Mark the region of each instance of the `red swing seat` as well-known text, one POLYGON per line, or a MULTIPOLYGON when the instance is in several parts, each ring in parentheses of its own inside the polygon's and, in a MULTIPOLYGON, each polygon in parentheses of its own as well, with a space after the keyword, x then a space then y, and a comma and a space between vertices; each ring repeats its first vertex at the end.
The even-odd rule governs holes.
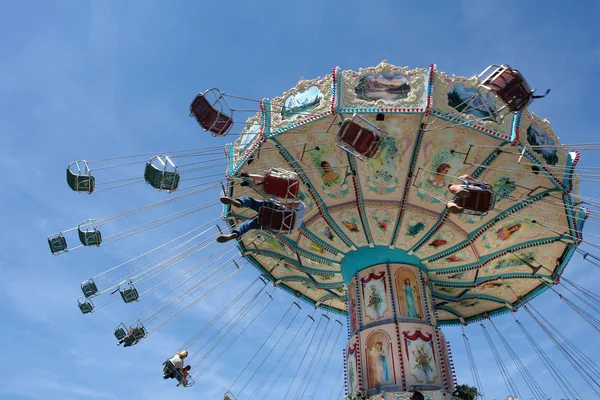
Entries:
POLYGON ((267 194, 274 197, 285 199, 293 199, 297 198, 299 191, 299 179, 297 174, 280 168, 273 168, 265 173, 265 184, 264 188, 267 194))
POLYGON ((495 94, 505 103, 507 108, 514 112, 521 111, 530 104, 533 99, 533 91, 519 71, 513 69, 507 65, 491 65, 480 75, 482 82, 479 86, 490 91, 495 94), (488 72, 493 68, 492 72, 488 72))
POLYGON ((486 215, 490 210, 494 208, 496 195, 491 189, 481 190, 468 189, 470 194, 467 198, 457 198, 455 201, 456 204, 464 209, 463 213, 472 215, 481 216, 486 215))
POLYGON ((224 98, 222 93, 216 89, 210 89, 205 92, 198 94, 190 105, 190 116, 193 116, 204 130, 212 132, 214 136, 224 136, 226 134, 233 124, 232 112, 224 98), (217 91, 218 97, 212 105, 205 96, 210 93, 217 91), (223 112, 223 102, 229 112, 227 113, 223 112), (219 106, 220 110, 216 110, 215 106, 219 106))
POLYGON ((352 118, 345 119, 341 125, 336 136, 336 143, 339 147, 352 154, 364 161, 375 156, 385 134, 380 129, 361 116, 354 114, 352 118), (363 124, 354 121, 357 118, 365 123, 363 124))
POLYGON ((289 231, 293 230, 296 215, 293 209, 277 209, 266 207, 261 207, 259 211, 258 219, 260 226, 276 231, 289 231))

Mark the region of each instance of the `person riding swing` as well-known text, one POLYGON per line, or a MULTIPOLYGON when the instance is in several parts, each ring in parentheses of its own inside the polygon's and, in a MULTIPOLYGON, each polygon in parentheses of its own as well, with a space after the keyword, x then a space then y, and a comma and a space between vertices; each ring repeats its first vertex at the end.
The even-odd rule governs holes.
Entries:
POLYGON ((448 185, 448 191, 455 196, 455 200, 447 202, 446 207, 450 213, 457 214, 466 213, 474 215, 485 215, 494 206, 495 198, 495 194, 491 189, 491 185, 478 181, 468 174, 463 175, 458 178, 463 184, 452 184, 448 185))

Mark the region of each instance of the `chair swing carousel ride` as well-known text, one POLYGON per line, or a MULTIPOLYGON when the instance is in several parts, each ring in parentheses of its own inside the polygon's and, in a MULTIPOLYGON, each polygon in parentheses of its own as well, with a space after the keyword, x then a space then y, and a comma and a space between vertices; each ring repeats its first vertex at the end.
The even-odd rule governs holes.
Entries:
MULTIPOLYGON (((347 395, 391 399, 407 399, 419 392, 429 399, 447 399, 458 395, 450 350, 441 327, 479 322, 491 346, 495 345, 483 323, 493 327, 513 359, 519 359, 491 318, 522 308, 553 338, 561 334, 527 302, 548 289, 557 293, 558 284, 598 312, 599 297, 561 275, 576 251, 595 264, 599 258, 577 247, 581 244, 598 247, 581 236, 585 219, 596 219, 597 200, 582 197, 577 190, 581 179, 574 172, 580 154, 560 144, 549 123, 526 109, 537 96, 520 73, 506 65, 494 65, 472 78, 449 76, 434 67, 410 69, 384 63, 358 71, 336 69, 323 78, 303 81, 279 98, 257 101, 254 111, 231 106, 252 101, 211 89, 195 97, 189 110, 203 130, 222 138, 241 124, 237 140, 225 146, 226 161, 219 157, 220 147, 161 153, 145 161, 144 181, 160 191, 171 193, 167 200, 105 218, 86 221, 75 228, 82 246, 99 246, 196 213, 221 205, 226 229, 215 230, 216 218, 147 252, 83 282, 79 308, 84 315, 102 307, 91 302, 103 293, 118 292, 126 304, 148 297, 159 298, 161 305, 142 310, 131 325, 120 324, 113 332, 123 346, 134 345, 192 307, 235 275, 245 265, 253 265, 261 273, 213 318, 222 318, 248 295, 242 311, 254 308, 267 281, 322 310, 347 317, 348 340, 344 349, 344 389, 347 395), (109 223, 206 192, 215 194, 209 202, 187 208, 124 231, 102 236, 99 230, 109 223), (217 244, 214 237, 255 218, 262 227, 239 237, 228 245, 217 244), (218 196, 234 199, 245 196, 264 201, 259 211, 219 203, 218 196), (302 201, 306 209, 302 221, 294 221, 294 215, 284 206, 302 201), (101 289, 99 284, 126 264, 136 266, 101 289), (204 249, 219 249, 185 268, 183 262, 204 249), (190 300, 160 321, 184 295, 190 300), (251 112, 243 121, 233 121, 243 112, 251 112), (225 180, 217 172, 226 164, 225 180), (180 282, 195 282, 182 288, 180 282)), ((96 171, 113 167, 79 160, 67 168, 67 182, 74 191, 88 193, 97 191, 96 171)), ((588 366, 577 371, 597 394, 600 388, 594 379, 600 369, 565 338, 556 342, 571 364, 588 366)), ((549 358, 542 359, 567 397, 576 398, 576 389, 562 378, 549 358)), ((68 251, 68 229, 47 238, 54 255, 68 251)), ((542 399, 543 391, 526 369, 520 368, 533 395, 542 399)), ((138 183, 139 178, 110 181, 104 190, 138 183)), ((181 347, 188 349, 208 329, 206 325, 181 347)), ((519 393, 509 375, 502 373, 510 392, 519 393)), ((598 328, 598 320, 589 314, 578 313, 598 328)), ((224 398, 245 398, 231 389, 224 398)), ((237 313, 228 326, 239 323, 243 313, 237 313)), ((474 383, 483 391, 473 363, 474 383)), ((496 359, 501 371, 507 371, 501 357, 496 359)), ((217 340, 230 329, 222 329, 213 336, 217 340)), ((534 349, 537 342, 524 330, 534 349)), ((133 155, 122 166, 134 165, 133 155)), ((291 309, 301 308, 295 301, 291 309)))

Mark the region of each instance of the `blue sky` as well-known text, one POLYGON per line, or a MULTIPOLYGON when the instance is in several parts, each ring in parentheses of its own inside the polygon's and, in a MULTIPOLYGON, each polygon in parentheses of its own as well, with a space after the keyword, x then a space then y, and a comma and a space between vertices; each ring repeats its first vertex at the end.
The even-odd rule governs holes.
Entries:
MULTIPOLYGON (((520 69, 536 88, 552 88, 551 96, 532 105, 537 114, 548 117, 564 143, 597 142, 596 98, 599 88, 600 46, 597 42, 600 3, 585 0, 572 7, 556 1, 513 1, 399 2, 395 1, 293 2, 267 1, 203 2, 187 1, 21 1, 3 1, 0 16, 0 114, 2 186, 0 221, 5 228, 0 233, 0 311, 3 322, 0 332, 0 352, 8 356, 0 367, 0 399, 151 399, 175 396, 181 399, 219 398, 261 341, 293 300, 278 290, 270 314, 238 345, 218 359, 195 388, 183 391, 160 379, 160 363, 192 335, 215 310, 212 305, 232 298, 231 291, 222 291, 133 349, 116 348, 111 329, 143 304, 128 306, 116 301, 93 315, 82 316, 75 307, 81 281, 174 237, 172 232, 185 232, 186 221, 103 247, 78 251, 58 257, 50 256, 45 236, 90 218, 104 216, 164 199, 164 194, 137 187, 86 196, 72 193, 64 183, 64 169, 70 161, 220 145, 226 142, 210 138, 187 115, 188 105, 197 92, 216 85, 227 92, 258 99, 280 95, 300 79, 327 75, 336 64, 348 70, 374 65, 385 59, 394 64, 424 67, 435 62, 442 71, 470 77, 492 63, 508 63, 520 69)), ((593 358, 600 356, 598 335, 549 292, 532 303, 593 358)), ((478 325, 467 328, 488 399, 504 399, 507 393, 478 325)), ((522 342, 510 315, 495 320, 549 396, 560 398, 558 389, 526 343, 522 342)), ((584 400, 595 397, 523 312, 517 315, 579 389, 584 400)), ((597 268, 575 256, 565 276, 597 292, 600 276, 597 268)), ((452 344, 459 382, 472 383, 458 327, 444 330, 452 344)), ((340 384, 341 350, 335 350, 325 386, 340 384)), ((257 272, 248 267, 228 285, 232 291, 245 287, 257 272)), ((582 182, 582 194, 599 198, 598 183, 582 182)), ((580 167, 600 166, 594 152, 584 152, 580 167)), ((283 380, 275 392, 287 389, 283 380)), ((523 394, 529 392, 522 383, 518 385, 523 394)), ((599 230, 588 223, 589 233, 599 230)), ((204 213, 198 220, 212 219, 204 213)))

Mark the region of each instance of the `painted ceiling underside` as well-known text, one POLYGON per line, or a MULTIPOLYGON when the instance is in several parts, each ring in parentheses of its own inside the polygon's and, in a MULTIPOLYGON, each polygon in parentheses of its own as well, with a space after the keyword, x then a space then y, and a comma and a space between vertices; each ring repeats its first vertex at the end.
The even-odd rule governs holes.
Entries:
MULTIPOLYGON (((500 124, 485 119, 485 112, 478 108, 460 107, 477 89, 477 79, 448 76, 434 67, 410 70, 384 63, 356 72, 336 69, 327 77, 302 82, 282 96, 261 102, 261 112, 249 119, 241 136, 227 148, 229 181, 227 189, 232 196, 247 194, 259 198, 264 195, 239 186, 236 176, 242 170, 259 174, 274 166, 298 172, 301 180, 300 197, 307 205, 307 215, 300 229, 288 235, 257 230, 244 236, 237 244, 244 255, 283 288, 322 307, 346 313, 346 288, 340 271, 345 254, 364 247, 379 247, 418 258, 431 286, 440 324, 475 321, 486 313, 493 315, 517 307, 540 292, 559 277, 581 238, 585 211, 576 206, 570 194, 577 190, 577 177, 572 173, 579 155, 561 146, 549 123, 526 110, 519 114, 508 114, 500 124), (452 198, 446 187, 465 173, 492 185, 497 197, 495 208, 483 217, 448 214, 444 203, 452 198), (378 156, 363 162, 336 146, 335 137, 341 121, 358 113, 387 133, 378 156)), ((224 215, 231 228, 244 219, 253 217, 253 211, 225 208, 224 215)), ((490 95, 486 100, 501 107, 501 101, 490 95)))

